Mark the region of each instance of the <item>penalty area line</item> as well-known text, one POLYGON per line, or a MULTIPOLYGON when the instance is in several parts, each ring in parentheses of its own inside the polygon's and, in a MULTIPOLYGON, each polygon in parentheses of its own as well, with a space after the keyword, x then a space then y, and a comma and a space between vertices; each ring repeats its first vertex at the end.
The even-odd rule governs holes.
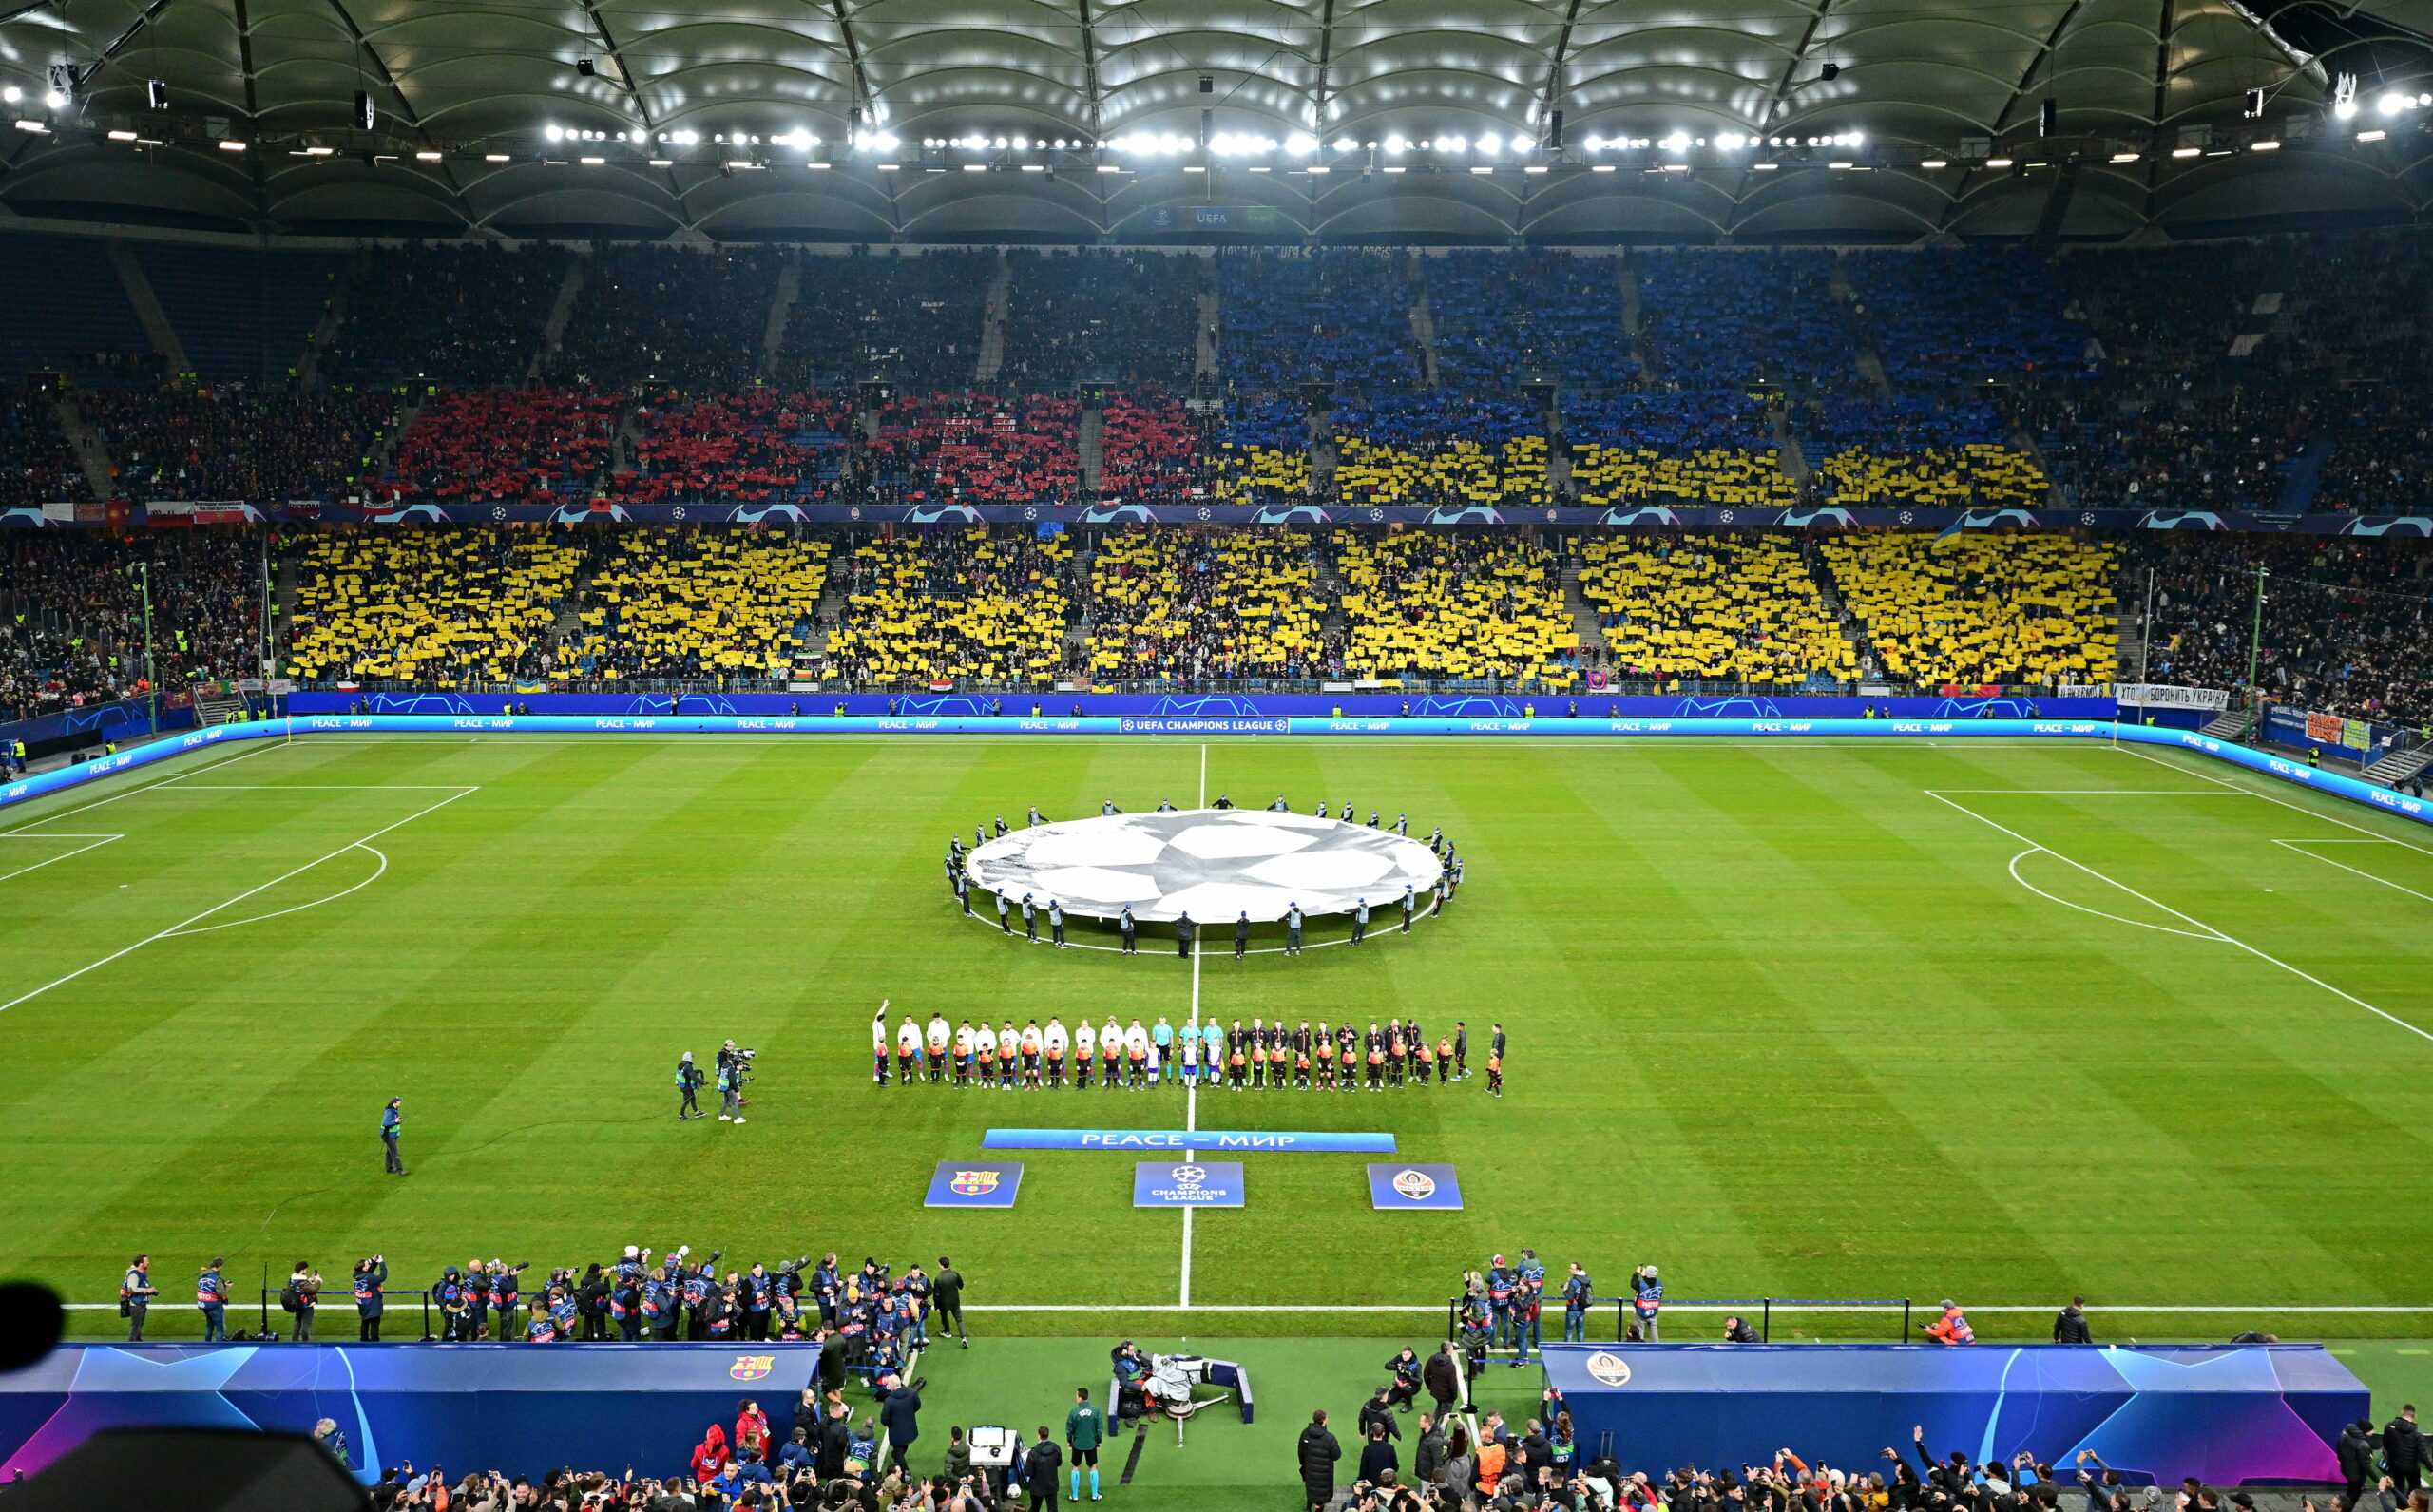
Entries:
MULTIPOLYGON (((382 859, 381 872, 386 871, 387 857, 369 843, 382 836, 480 790, 476 787, 467 787, 443 799, 187 918, 0 1005, 2 1013, 159 941, 189 933, 207 932, 192 928, 208 918, 338 856, 359 849, 369 851, 382 859)), ((368 884, 368 880, 345 890, 351 892, 368 884)), ((271 913, 259 918, 278 916, 271 913)))
POLYGON ((2036 851, 2040 851, 2147 904, 2218 940, 2319 987, 2432 1043, 2433 1034, 2257 947, 2122 883, 1932 790, 1920 790, 1927 795, 2036 851))

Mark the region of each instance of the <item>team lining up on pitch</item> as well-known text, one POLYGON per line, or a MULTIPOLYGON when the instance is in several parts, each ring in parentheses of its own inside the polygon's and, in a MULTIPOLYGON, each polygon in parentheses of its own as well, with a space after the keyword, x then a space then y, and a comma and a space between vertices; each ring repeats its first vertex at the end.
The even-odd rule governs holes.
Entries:
MULTIPOLYGON (((1085 1088, 1128 1089, 1146 1090, 1161 1085, 1352 1090, 1361 1086, 1375 1091, 1467 1081, 1468 1036, 1465 1020, 1431 1043, 1418 1020, 1392 1020, 1382 1028, 1372 1021, 1364 1034, 1348 1022, 1336 1026, 1302 1020, 1296 1029, 1255 1018, 1247 1030, 1237 1019, 1228 1028, 1214 1021, 1178 1030, 1163 1016, 1147 1027, 1136 1017, 1124 1027, 1112 1015, 1095 1031, 1085 1019, 1070 1034, 1055 1016, 1043 1027, 1034 1019, 1018 1032, 1009 1019, 997 1030, 966 1020, 951 1029, 941 1014, 922 1025, 908 1013, 893 1033, 894 1077, 899 1085, 946 1083, 960 1088, 1024 1090, 1064 1087, 1085 1088)), ((872 1021, 874 1084, 886 1085, 890 1078, 889 1003, 883 1002, 872 1021)), ((1501 1023, 1491 1025, 1486 1069, 1488 1092, 1501 1097, 1506 1036, 1501 1023)))

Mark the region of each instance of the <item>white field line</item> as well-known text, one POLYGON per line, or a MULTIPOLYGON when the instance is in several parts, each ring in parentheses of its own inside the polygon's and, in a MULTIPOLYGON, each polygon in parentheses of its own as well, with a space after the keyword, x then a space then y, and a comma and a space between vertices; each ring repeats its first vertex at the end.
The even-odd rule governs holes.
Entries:
MULTIPOLYGON (((2050 750, 2063 744, 2093 745, 2087 737, 1980 738, 1941 742, 1902 737, 1854 736, 1832 739, 1738 738, 1715 736, 1602 735, 1552 738, 1479 737, 1464 735, 1422 737, 1375 737, 1308 734, 1225 737, 1247 743, 1321 743, 1368 747, 1443 747, 1448 743, 1484 743, 1491 748, 1591 749, 1617 744, 1657 746, 1686 743, 1747 748, 1849 749, 1864 744, 1873 750, 1931 749, 1994 749, 2050 750)), ((1102 734, 872 737, 861 734, 807 733, 782 737, 746 737, 697 732, 604 731, 574 738, 508 732, 483 737, 405 733, 361 736, 306 733, 311 742, 341 744, 431 743, 478 743, 487 738, 520 744, 585 745, 606 740, 746 745, 787 745, 804 742, 900 746, 910 741, 924 745, 1094 744, 1114 740, 1184 743, 1188 737, 1102 734)))
POLYGON ((2034 853, 2053 853, 2037 847, 2021 852, 2012 858, 2007 870, 2014 880, 2029 890, 2057 904, 2117 923, 2208 941, 2222 942, 2225 937, 2209 929, 2205 932, 2178 928, 2132 919, 2089 907, 2046 891, 2028 881, 2019 873, 2019 863, 2034 853))
POLYGON ((354 849, 373 849, 368 843, 480 790, 478 786, 466 786, 435 803, 205 909, 171 927, 145 937, 63 976, 0 1005, 2 1013, 156 942, 182 934, 205 932, 192 928, 207 918, 354 849))
MULTIPOLYGON (((1193 1208, 1189 1203, 1183 1206, 1179 1281, 1179 1307, 1190 1308, 1193 1255, 1193 1208)), ((1197 1037, 1199 1032, 1202 950, 1196 940, 1192 962, 1190 1014, 1186 1033, 1197 1037)), ((1206 808, 1208 746, 1204 741, 1199 747, 1197 808, 1206 808)), ((1196 1132, 1196 1104, 1197 1080, 1186 1081, 1186 1132, 1196 1132)), ((1187 1148, 1184 1154, 1185 1161, 1196 1161, 1196 1150, 1187 1148)))
POLYGON ((2183 767, 2130 746, 2115 746, 2117 750, 2173 771, 2194 776, 2220 787, 2286 808, 2316 819, 2334 824, 2377 840, 2399 845, 2433 855, 2433 848, 2374 830, 2326 812, 2289 801, 2274 794, 2213 775, 2194 765, 2183 767))
POLYGON ((2428 902, 2433 902, 2433 896, 2404 886, 2385 877, 2314 853, 2305 847, 2317 844, 2363 844, 2379 842, 2340 838, 2326 840, 2277 840, 2273 843, 2352 874, 2371 880, 2428 902))
MULTIPOLYGON (((1294 1305, 1158 1304, 966 1304, 966 1311, 1058 1313, 1150 1312, 1329 1314, 1443 1313, 1446 1303, 1371 1305, 1298 1304, 1294 1305)), ((2404 1315, 2433 1313, 2433 1305, 2300 1305, 2281 1306, 2232 1305, 2086 1306, 2085 1312, 2129 1315, 2162 1314, 2288 1315, 2292 1314, 2404 1315)), ((1900 1303, 1807 1306, 1776 1300, 1772 1311, 1791 1312, 1899 1312, 1900 1303)), ((2059 1311, 2053 1303, 2014 1305, 1972 1305, 1965 1310, 1980 1314, 2049 1314, 2059 1311)), ((1725 1313, 1747 1311, 1748 1303, 1665 1303, 1672 1311, 1725 1313)), ((116 1311, 118 1302, 63 1304, 67 1311, 116 1311)), ((154 1310, 167 1311, 171 1305, 155 1302, 154 1310)))
POLYGON ((0 874, 0 882, 5 882, 124 837, 124 833, 72 833, 25 834, 13 833, 0 835, 0 839, 15 838, 37 839, 85 840, 88 843, 16 870, 0 874))
POLYGON ((220 770, 225 767, 285 747, 289 742, 264 743, 187 773, 165 777, 157 781, 140 784, 82 805, 31 820, 0 833, 0 838, 20 833, 139 794, 220 770))
POLYGON ((2095 869, 2068 857, 1932 790, 1923 790, 1929 796, 2029 847, 2031 852, 2040 851, 2221 941, 2321 988, 2429 1042, 2433 1042, 2433 1033, 2378 1007, 2307 972, 2287 962, 2131 888, 2095 869))
POLYGON ((378 864, 370 875, 341 890, 309 902, 263 914, 188 928, 183 927, 170 931, 169 937, 184 937, 256 923, 318 907, 344 897, 372 884, 384 875, 390 859, 376 848, 359 842, 346 849, 365 851, 377 858, 378 864))

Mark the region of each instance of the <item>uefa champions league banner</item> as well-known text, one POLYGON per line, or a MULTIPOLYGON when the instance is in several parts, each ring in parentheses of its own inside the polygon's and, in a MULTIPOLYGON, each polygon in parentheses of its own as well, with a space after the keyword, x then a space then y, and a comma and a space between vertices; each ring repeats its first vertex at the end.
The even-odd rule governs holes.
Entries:
POLYGON ((540 1479, 550 1467, 570 1464, 659 1477, 682 1475, 707 1424, 733 1422, 739 1398, 757 1400, 771 1420, 774 1443, 787 1440, 799 1392, 813 1381, 820 1349, 816 1344, 585 1344, 565 1349, 508 1343, 345 1347, 283 1344, 265 1346, 61 1346, 30 1368, 0 1374, 0 1475, 39 1472, 101 1427, 128 1426, 310 1431, 322 1417, 334 1420, 347 1440, 348 1468, 368 1484, 385 1464, 487 1468, 540 1479))
POLYGON ((0 785, 0 809, 216 744, 321 734, 585 735, 896 736, 1065 736, 1519 737, 1583 739, 1615 736, 1928 739, 2065 737, 2178 747, 2423 823, 2433 823, 2426 800, 2187 730, 2085 718, 1256 718, 1191 720, 1187 731, 1166 722, 1112 716, 1048 718, 987 717, 748 717, 684 714, 680 716, 344 715, 303 716, 198 730, 110 756, 0 785))
POLYGON ((2134 1483, 2169 1485, 2187 1476, 2224 1487, 2341 1480, 2334 1445, 2343 1426, 2367 1414, 2370 1396, 2363 1383, 2320 1346, 2189 1347, 1794 1345, 1595 1345, 1548 1343, 1542 1348, 1546 1384, 1561 1391, 1583 1445, 1610 1441, 1622 1470, 1660 1474, 1681 1464, 1760 1464, 1787 1442, 1814 1461, 1869 1466, 1887 1444, 1908 1446, 1912 1426, 1924 1426, 1924 1453, 1936 1458, 1957 1448, 1990 1465, 2024 1451, 2040 1463, 2067 1467, 2083 1449, 2134 1483))

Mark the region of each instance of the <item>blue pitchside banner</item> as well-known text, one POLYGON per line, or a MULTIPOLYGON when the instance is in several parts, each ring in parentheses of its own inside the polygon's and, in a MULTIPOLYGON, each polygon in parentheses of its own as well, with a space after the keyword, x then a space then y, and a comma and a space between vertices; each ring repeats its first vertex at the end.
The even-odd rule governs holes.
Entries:
POLYGON ((937 1164, 924 1205, 929 1207, 967 1208, 1010 1208, 1015 1204, 1024 1170, 1022 1162, 942 1161, 937 1164))
POLYGON ((988 1129, 982 1143, 986 1149, 1087 1149, 1193 1152, 1294 1152, 1394 1153, 1397 1147, 1393 1134, 1370 1132, 1274 1132, 1270 1131, 1073 1129, 988 1129))
POLYGON ((1134 1205, 1140 1207, 1240 1207, 1244 1205, 1244 1166, 1238 1162, 1184 1162, 1147 1161, 1136 1164, 1134 1205))
POLYGON ((1464 1206, 1454 1167, 1448 1164, 1415 1164, 1371 1163, 1367 1167, 1373 1209, 1460 1210, 1464 1206))

